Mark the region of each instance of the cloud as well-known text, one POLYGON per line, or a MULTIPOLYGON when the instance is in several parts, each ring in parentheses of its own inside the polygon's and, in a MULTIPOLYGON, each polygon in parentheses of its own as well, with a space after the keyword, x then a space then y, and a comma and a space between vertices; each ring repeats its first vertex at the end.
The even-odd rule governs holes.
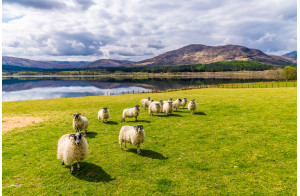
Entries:
POLYGON ((3 0, 3 21, 2 25, 3 41, 2 49, 4 55, 31 58, 38 60, 62 60, 66 59, 75 60, 94 60, 102 58, 109 58, 131 60, 135 61, 142 60, 191 44, 219 45, 224 44, 235 44, 257 49, 277 55, 281 51, 294 51, 297 46, 297 1, 288 0, 267 0, 263 1, 259 0, 246 1, 232 0, 191 0, 183 1, 175 0, 171 2, 158 0, 149 1, 133 0, 124 1, 120 0, 105 0, 101 1, 83 0, 68 0, 64 1, 50 0, 39 1, 33 0, 9 0, 3 0))

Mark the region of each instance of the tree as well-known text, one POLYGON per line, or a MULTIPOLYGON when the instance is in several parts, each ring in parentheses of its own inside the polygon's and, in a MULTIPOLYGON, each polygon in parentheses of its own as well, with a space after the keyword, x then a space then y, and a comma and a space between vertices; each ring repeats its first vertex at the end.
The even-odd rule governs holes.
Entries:
POLYGON ((288 80, 296 80, 297 78, 297 68, 290 66, 286 66, 283 70, 282 75, 283 79, 288 80))

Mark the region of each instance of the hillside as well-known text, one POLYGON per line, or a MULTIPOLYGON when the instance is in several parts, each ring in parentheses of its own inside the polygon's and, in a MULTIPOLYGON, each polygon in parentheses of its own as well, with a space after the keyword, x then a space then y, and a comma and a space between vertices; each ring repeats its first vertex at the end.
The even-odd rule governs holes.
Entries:
POLYGON ((82 66, 82 68, 88 68, 105 67, 116 67, 123 66, 125 64, 132 63, 132 61, 122 60, 105 59, 99 59, 99 60, 92 62, 86 65, 82 66))
POLYGON ((127 64, 127 66, 149 66, 166 65, 171 66, 178 65, 201 64, 207 64, 216 62, 239 61, 257 61, 268 64, 279 65, 284 65, 295 64, 297 60, 287 57, 278 56, 272 55, 268 55, 259 50, 255 49, 251 49, 243 46, 234 45, 216 46, 209 46, 198 44, 192 44, 179 49, 167 52, 153 58, 144 60, 136 63, 127 64))
POLYGON ((293 51, 289 53, 282 55, 284 56, 292 58, 297 59, 297 51, 293 51))

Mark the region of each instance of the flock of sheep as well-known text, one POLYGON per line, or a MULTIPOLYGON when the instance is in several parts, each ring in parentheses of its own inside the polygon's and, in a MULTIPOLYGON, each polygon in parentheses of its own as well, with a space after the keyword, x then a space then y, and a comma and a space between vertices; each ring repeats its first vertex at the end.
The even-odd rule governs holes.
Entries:
MULTIPOLYGON (((57 158, 62 160, 62 165, 71 165, 71 174, 75 173, 74 172, 73 165, 74 161, 77 161, 77 169, 79 172, 80 168, 79 163, 86 159, 88 152, 88 144, 85 138, 88 126, 88 119, 80 114, 82 113, 75 113, 73 121, 73 127, 76 133, 70 134, 66 134, 61 137, 58 142, 57 158), (85 133, 78 131, 85 130, 85 133)), ((177 109, 181 106, 185 107, 187 103, 187 98, 182 98, 184 100, 178 99, 173 102, 171 98, 167 101, 155 101, 149 97, 146 99, 142 99, 140 102, 145 110, 148 106, 149 115, 153 115, 153 113, 171 115, 175 108, 177 112, 177 109)), ((122 144, 124 141, 124 146, 126 149, 126 142, 137 146, 137 154, 141 154, 140 144, 144 142, 145 138, 145 134, 143 125, 139 125, 131 126, 126 125, 121 128, 119 135, 119 141, 120 147, 123 151, 122 144)), ((120 122, 125 122, 125 118, 131 118, 135 117, 136 122, 140 111, 139 105, 137 105, 132 108, 124 109, 122 115, 122 121, 120 122)), ((105 107, 98 111, 98 121, 106 123, 110 116, 110 113, 107 107, 105 107)), ((197 104, 193 98, 188 105, 188 110, 193 114, 197 108, 197 104)))

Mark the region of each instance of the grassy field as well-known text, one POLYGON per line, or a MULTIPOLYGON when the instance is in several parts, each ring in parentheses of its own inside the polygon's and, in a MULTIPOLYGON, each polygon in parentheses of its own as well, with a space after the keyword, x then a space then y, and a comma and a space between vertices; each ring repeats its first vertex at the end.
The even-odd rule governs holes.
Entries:
POLYGON ((3 102, 3 117, 27 116, 44 118, 46 120, 32 126, 14 129, 2 135, 2 158, 3 166, 2 171, 3 179, 2 190, 4 195, 70 195, 74 194, 85 195, 197 195, 237 195, 296 195, 297 186, 296 168, 297 158, 297 113, 296 88, 243 88, 234 89, 210 88, 160 93, 102 96, 14 102, 3 102), (150 117, 142 108, 138 123, 144 125, 146 134, 146 141, 141 145, 142 155, 136 155, 136 148, 128 144, 129 150, 120 151, 118 140, 118 134, 122 125, 136 125, 133 119, 121 124, 121 117, 122 109, 135 106, 141 99, 150 96, 156 100, 172 98, 195 98, 198 104, 196 115, 191 115, 187 109, 181 109, 168 118, 163 115, 150 117), (81 166, 82 171, 70 175, 70 167, 60 165, 61 161, 56 159, 57 141, 64 134, 73 132, 72 125, 72 113, 80 112, 89 119, 89 131, 87 135, 87 140, 89 144, 89 154, 85 162, 81 166), (108 124, 98 123, 97 118, 97 112, 102 106, 106 106, 110 109, 111 117, 108 124))
POLYGON ((297 87, 297 81, 288 81, 286 82, 260 82, 256 83, 238 84, 226 84, 218 85, 219 88, 272 88, 289 87, 297 87))

